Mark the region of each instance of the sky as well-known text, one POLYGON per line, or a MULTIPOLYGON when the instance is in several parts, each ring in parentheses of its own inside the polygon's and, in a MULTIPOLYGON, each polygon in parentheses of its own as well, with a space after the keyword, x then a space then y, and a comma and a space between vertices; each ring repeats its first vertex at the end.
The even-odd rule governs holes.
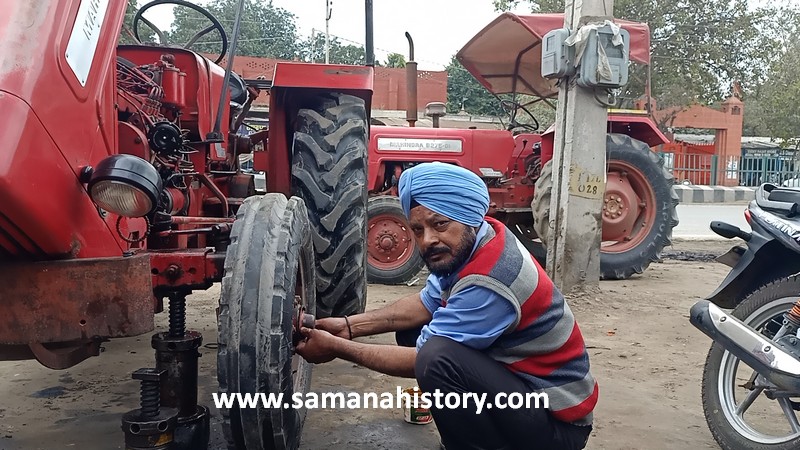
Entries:
MULTIPOLYGON (((443 70, 453 55, 479 31, 500 14, 494 10, 491 0, 374 0, 374 40, 376 59, 384 62, 389 52, 399 53, 408 58, 408 44, 404 33, 409 32, 414 40, 415 56, 419 70, 443 70)), ((365 39, 364 24, 364 0, 331 0, 332 11, 329 27, 330 34, 339 38, 341 42, 363 45, 365 39)), ((313 31, 325 33, 325 0, 272 0, 273 5, 287 10, 295 15, 299 33, 303 37, 309 36, 313 31)), ((165 6, 154 8, 145 16, 160 27, 167 29, 172 17, 165 6)), ((773 5, 787 5, 800 0, 749 0, 750 7, 773 5)), ((530 12, 527 1, 512 12, 523 14, 530 12)), ((208 0, 191 0, 201 5, 208 0)), ((138 0, 140 6, 150 0, 138 0)))
MULTIPOLYGON (((443 70, 453 55, 479 31, 500 14, 494 11, 491 0, 374 0, 374 40, 376 59, 384 62, 389 52, 403 54, 408 60, 408 44, 404 32, 409 32, 414 40, 415 58, 420 70, 443 70)), ((365 39, 364 0, 332 0, 332 12, 328 31, 344 43, 354 43, 363 45, 365 39)), ((273 5, 287 10, 295 15, 299 33, 303 37, 309 36, 313 31, 325 33, 325 0, 272 0, 273 5)), ((166 10, 158 7, 144 15, 160 27, 171 23, 171 15, 165 14, 166 10)), ((516 12, 524 13, 530 10, 526 7, 516 12)), ((200 0, 195 3, 204 4, 205 0, 200 0)), ((140 5, 147 2, 139 0, 140 5)))
MULTIPOLYGON (((415 58, 421 70, 442 70, 449 62, 452 56, 478 32, 500 14, 494 11, 491 0, 374 0, 374 39, 377 59, 384 62, 389 52, 401 53, 408 59, 408 43, 404 32, 409 32, 414 40, 415 58)), ((345 40, 363 43, 365 38, 364 25, 364 0, 332 0, 332 12, 329 24, 331 34, 345 40)), ((312 29, 325 32, 325 0, 273 0, 273 5, 286 9, 295 15, 302 35, 310 35, 312 29)))

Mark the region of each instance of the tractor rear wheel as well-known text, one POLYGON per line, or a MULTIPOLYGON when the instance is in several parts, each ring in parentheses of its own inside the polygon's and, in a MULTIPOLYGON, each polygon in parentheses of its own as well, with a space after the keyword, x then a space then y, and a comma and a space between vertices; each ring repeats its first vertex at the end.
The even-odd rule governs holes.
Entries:
POLYGON ((366 278, 367 254, 366 250, 367 210, 367 146, 368 142, 367 119, 364 101, 358 97, 341 94, 325 94, 315 98, 311 107, 299 110, 293 145, 292 178, 292 194, 303 198, 307 206, 316 256, 317 278, 317 312, 320 317, 349 315, 365 311, 367 282, 366 278))
MULTIPOLYGON (((659 260, 662 249, 671 243, 672 229, 678 224, 677 211, 678 198, 673 189, 674 179, 672 173, 663 167, 663 163, 647 145, 626 135, 609 133, 606 140, 607 162, 607 182, 604 198, 604 209, 602 215, 602 239, 600 259, 601 279, 625 279, 636 273, 642 273, 651 262, 659 260)), ((546 245, 550 230, 549 211, 552 186, 552 160, 543 167, 541 176, 536 182, 533 202, 534 226, 537 234, 546 245)))
POLYGON ((400 284, 408 282, 423 268, 424 262, 416 246, 416 241, 403 212, 399 198, 392 196, 377 196, 369 199, 368 208, 368 226, 367 237, 368 259, 367 275, 370 282, 385 284, 400 284))
MULTIPOLYGON (((296 392, 308 393, 310 387, 311 365, 293 351, 293 321, 303 312, 314 315, 315 309, 315 274, 313 264, 314 255, 305 204, 296 196, 288 200, 281 194, 248 197, 239 209, 231 233, 231 242, 226 255, 218 318, 218 377, 220 392, 230 394, 283 394, 284 404, 296 392)), ((240 408, 235 402, 230 409, 222 409, 223 429, 229 448, 239 450, 294 449, 298 447, 306 409, 266 408, 260 402, 256 408, 240 408)))

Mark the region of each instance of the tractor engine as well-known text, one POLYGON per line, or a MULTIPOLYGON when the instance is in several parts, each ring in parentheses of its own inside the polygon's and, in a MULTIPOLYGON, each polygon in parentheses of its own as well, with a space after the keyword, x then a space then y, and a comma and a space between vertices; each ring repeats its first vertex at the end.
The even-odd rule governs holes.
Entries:
POLYGON ((171 215, 186 215, 190 197, 187 181, 195 171, 195 165, 189 156, 198 152, 189 145, 188 130, 181 127, 181 116, 186 105, 185 96, 185 74, 175 67, 173 55, 164 54, 159 61, 152 64, 138 66, 119 56, 117 62, 117 84, 118 118, 121 128, 136 136, 130 141, 137 145, 127 148, 130 153, 150 162, 158 172, 164 184, 158 200, 159 207, 153 225, 158 228, 159 222, 167 224, 171 215))
MULTIPOLYGON (((239 154, 250 152, 252 142, 259 141, 231 133, 233 144, 210 142, 207 137, 210 122, 202 123, 193 108, 193 100, 199 103, 198 99, 186 94, 195 90, 186 79, 192 79, 176 65, 176 56, 172 54, 161 54, 158 60, 152 63, 140 64, 145 59, 140 52, 137 56, 139 65, 123 57, 117 57, 117 112, 119 124, 119 153, 133 155, 149 163, 157 172, 160 184, 155 202, 157 206, 145 217, 127 219, 133 229, 145 225, 146 229, 130 232, 121 231, 120 238, 135 248, 144 246, 138 243, 147 239, 147 248, 201 248, 205 246, 224 247, 229 223, 216 223, 212 220, 181 223, 174 216, 182 216, 227 219, 235 210, 237 200, 254 194, 253 175, 240 173, 237 162, 239 154), (229 147, 216 154, 221 146, 229 147)), ((231 109, 222 116, 224 130, 236 130, 239 124, 235 122, 256 92, 249 92, 238 75, 232 74, 227 87, 231 97, 231 109)), ((212 95, 216 78, 212 72, 212 95)))

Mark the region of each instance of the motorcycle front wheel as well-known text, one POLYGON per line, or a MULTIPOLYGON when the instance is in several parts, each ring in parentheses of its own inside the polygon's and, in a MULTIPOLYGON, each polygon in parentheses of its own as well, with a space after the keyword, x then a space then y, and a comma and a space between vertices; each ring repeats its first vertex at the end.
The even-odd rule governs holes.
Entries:
MULTIPOLYGON (((705 417, 711 432, 718 444, 725 450, 744 449, 773 450, 787 450, 800 448, 800 421, 798 417, 800 393, 796 397, 768 398, 763 377, 756 377, 754 370, 714 342, 707 357, 702 382, 702 400, 705 417)), ((800 275, 794 275, 766 285, 749 295, 733 310, 732 315, 754 329, 771 338, 781 329, 784 313, 791 309, 800 294, 800 275)))

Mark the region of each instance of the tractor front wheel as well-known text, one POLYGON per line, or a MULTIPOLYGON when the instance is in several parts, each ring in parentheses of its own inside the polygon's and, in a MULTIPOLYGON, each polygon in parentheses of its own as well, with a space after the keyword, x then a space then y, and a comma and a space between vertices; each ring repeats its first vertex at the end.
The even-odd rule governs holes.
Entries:
POLYGON ((414 236, 409 227, 401 206, 399 198, 392 196, 377 196, 369 199, 368 208, 368 226, 367 237, 368 259, 367 277, 370 282, 385 284, 401 284, 407 282, 417 275, 425 264, 417 249, 414 236))
MULTIPOLYGON (((313 315, 315 311, 315 273, 313 264, 314 256, 306 209, 301 199, 294 197, 288 200, 282 194, 248 197, 239 209, 231 233, 231 242, 226 255, 218 318, 218 380, 221 393, 251 395, 260 393, 280 395, 289 400, 295 392, 309 393, 312 366, 293 351, 294 325, 304 313, 313 315)), ((223 429, 229 448, 239 450, 294 449, 298 447, 306 413, 305 409, 267 408, 260 403, 254 408, 241 408, 234 402, 230 409, 222 409, 223 429)))

